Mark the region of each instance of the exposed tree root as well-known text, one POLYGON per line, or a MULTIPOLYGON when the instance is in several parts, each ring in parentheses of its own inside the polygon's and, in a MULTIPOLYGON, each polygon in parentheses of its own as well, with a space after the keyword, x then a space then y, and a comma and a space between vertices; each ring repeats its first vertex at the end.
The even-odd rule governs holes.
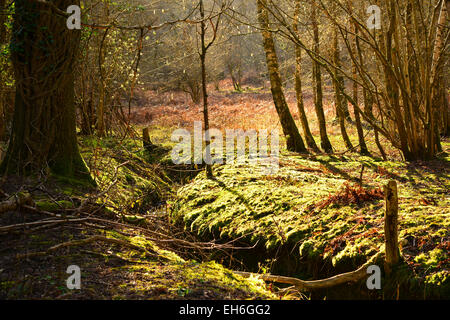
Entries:
POLYGON ((354 271, 337 275, 326 279, 311 281, 306 281, 295 278, 273 275, 234 271, 235 274, 248 278, 253 276, 268 282, 273 282, 278 283, 289 284, 295 286, 298 290, 308 291, 333 287, 342 284, 350 282, 356 282, 361 280, 367 276, 367 268, 373 263, 377 260, 381 253, 375 255, 360 268, 354 271))

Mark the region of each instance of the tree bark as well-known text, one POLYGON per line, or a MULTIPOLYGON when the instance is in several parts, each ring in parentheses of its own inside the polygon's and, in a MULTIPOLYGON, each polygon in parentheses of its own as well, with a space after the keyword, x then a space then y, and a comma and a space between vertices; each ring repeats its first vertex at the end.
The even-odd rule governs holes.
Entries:
POLYGON ((335 99, 336 111, 339 122, 341 133, 343 139, 347 149, 352 150, 353 146, 348 135, 345 125, 345 118, 346 120, 345 112, 343 107, 346 102, 345 98, 341 92, 340 88, 345 88, 344 83, 344 79, 341 73, 337 69, 341 68, 340 54, 338 36, 338 31, 337 27, 334 27, 333 34, 333 62, 336 68, 334 72, 333 82, 334 86, 335 94, 335 99))
MULTIPOLYGON (((205 15, 203 0, 200 0, 200 13, 202 21, 201 24, 201 52, 200 57, 201 63, 202 83, 203 103, 204 123, 205 129, 206 151, 208 157, 212 157, 211 156, 209 129, 208 101, 207 83, 206 64, 207 47, 205 39, 206 35, 206 26, 204 21, 205 15)), ((209 179, 213 178, 213 173, 211 164, 206 164, 206 175, 209 179)))
POLYGON ((143 139, 143 146, 147 151, 151 152, 154 148, 155 147, 152 142, 149 134, 149 130, 148 128, 144 128, 142 131, 143 139))
MULTIPOLYGON (((360 150, 360 154, 365 155, 369 154, 367 146, 365 142, 364 135, 361 118, 358 108, 355 107, 354 110, 355 122, 357 129, 359 144, 360 150)), ((358 86, 357 82, 358 76, 357 66, 355 61, 353 61, 352 66, 352 72, 354 81, 353 82, 353 99, 358 106, 358 96, 358 86)), ((354 38, 352 42, 353 46, 352 50, 355 54, 355 56, 359 54, 358 52, 359 48, 357 35, 358 31, 358 27, 354 21, 352 24, 352 30, 354 34, 354 38)))
MULTIPOLYGON (((66 25, 66 20, 54 14, 48 4, 22 0, 16 0, 15 5, 15 11, 12 42, 12 59, 16 81, 16 94, 12 133, 6 156, 0 168, 2 172, 25 175, 42 174, 48 168, 57 175, 74 178, 81 180, 92 182, 89 172, 79 152, 76 136, 76 130, 74 96, 74 79, 73 70, 76 60, 80 37, 80 32, 75 30, 69 30, 66 25)), ((73 4, 79 5, 79 1, 67 0, 60 0, 52 2, 60 9, 65 11, 67 7, 73 4)))
POLYGON ((394 120, 397 128, 402 152, 404 156, 405 160, 414 160, 415 156, 411 153, 408 142, 408 137, 402 112, 399 103, 399 88, 395 79, 395 75, 389 66, 396 65, 394 58, 394 34, 396 31, 397 25, 396 2, 397 1, 391 0, 389 2, 389 28, 386 35, 386 55, 387 65, 384 66, 385 70, 385 74, 386 90, 393 113, 394 120))
POLYGON ((281 124, 285 136, 287 141, 287 149, 293 152, 306 153, 307 150, 290 111, 284 95, 281 77, 279 71, 279 65, 272 33, 270 30, 269 17, 266 0, 257 0, 258 14, 258 19, 262 30, 263 42, 265 51, 268 70, 270 78, 271 89, 274 102, 281 124))
POLYGON ((398 246, 398 198, 397 183, 394 181, 390 181, 386 187, 385 185, 385 200, 386 204, 385 223, 385 239, 386 257, 385 259, 387 272, 389 272, 394 265, 398 264, 400 256, 398 246))
MULTIPOLYGON (((315 106, 316 112, 318 119, 321 138, 321 146, 323 150, 327 153, 333 153, 333 149, 330 141, 327 134, 326 121, 323 106, 323 99, 322 78, 320 64, 313 60, 313 80, 314 88, 315 106)), ((319 31, 317 15, 317 9, 315 4, 312 4, 312 12, 311 17, 313 29, 314 44, 314 48, 313 50, 316 56, 320 56, 320 49, 319 45, 320 41, 319 36, 319 31)))
MULTIPOLYGON (((4 102, 3 88, 3 84, 1 84, 0 87, 0 141, 3 141, 5 137, 6 125, 4 102)), ((6 15, 4 14, 0 14, 0 45, 2 45, 6 43, 6 32, 4 24, 6 15)), ((0 0, 0 12, 1 12, 6 8, 5 3, 6 5, 6 0, 0 0)), ((0 70, 1 73, 4 70, 0 70)))
MULTIPOLYGON (((320 151, 315 141, 310 129, 307 117, 304 106, 304 102, 302 88, 302 82, 301 78, 302 74, 302 57, 301 46, 295 45, 296 64, 295 77, 295 87, 297 99, 297 105, 298 107, 300 120, 302 125, 303 131, 307 145, 311 149, 317 152, 320 151)), ((298 23, 300 7, 301 0, 296 0, 295 7, 294 20, 293 29, 296 34, 299 34, 298 29, 298 23)))
POLYGON ((444 75, 445 70, 444 67, 444 60, 446 53, 444 48, 446 43, 446 32, 448 12, 447 11, 447 6, 450 2, 450 1, 443 1, 440 13, 436 35, 436 42, 433 55, 433 64, 435 68, 435 76, 433 92, 433 108, 435 116, 435 127, 436 145, 437 151, 442 152, 442 146, 440 140, 441 133, 447 136, 448 130, 448 121, 449 113, 448 108, 447 79, 444 75))

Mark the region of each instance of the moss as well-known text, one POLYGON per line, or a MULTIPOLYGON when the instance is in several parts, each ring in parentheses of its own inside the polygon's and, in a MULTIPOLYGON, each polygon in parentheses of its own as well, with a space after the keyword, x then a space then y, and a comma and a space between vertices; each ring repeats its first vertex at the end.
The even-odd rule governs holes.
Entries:
POLYGON ((208 298, 212 299, 220 297, 228 299, 236 297, 251 299, 275 299, 276 297, 266 289, 264 281, 252 278, 248 279, 236 275, 219 264, 213 261, 202 263, 194 261, 185 261, 179 258, 177 258, 162 265, 150 264, 128 265, 122 267, 116 268, 115 273, 140 274, 139 280, 134 279, 133 283, 125 283, 117 288, 116 297, 121 297, 121 291, 127 292, 128 296, 134 292, 137 295, 149 295, 149 293, 158 294, 153 298, 160 299, 203 299, 208 298))
POLYGON ((302 244, 299 249, 300 257, 307 259, 315 259, 321 255, 323 251, 315 242, 314 240, 307 240, 302 243, 302 244))
POLYGON ((41 201, 37 201, 36 203, 36 207, 40 210, 51 212, 61 210, 74 208, 74 204, 72 202, 64 200, 58 201, 43 200, 41 201))
MULTIPOLYGON (((309 159, 293 156, 288 157, 282 154, 280 160, 280 170, 272 176, 264 176, 251 164, 236 166, 225 165, 215 167, 215 179, 206 179, 204 172, 199 174, 193 181, 179 189, 176 200, 172 204, 171 216, 175 222, 184 225, 186 229, 196 233, 206 240, 215 239, 230 240, 244 236, 249 245, 257 245, 265 250, 259 260, 269 257, 274 249, 283 248, 288 252, 294 252, 294 256, 308 262, 329 261, 334 270, 350 270, 364 262, 384 246, 384 201, 380 199, 362 201, 358 203, 345 202, 318 209, 318 205, 325 199, 330 199, 347 183, 358 181, 362 161, 366 168, 364 172, 364 188, 368 190, 382 188, 390 179, 398 182, 400 212, 399 225, 400 239, 414 239, 414 243, 408 240, 403 247, 409 264, 421 253, 416 250, 417 244, 429 240, 430 251, 421 261, 421 267, 415 267, 421 279, 435 271, 426 267, 445 268, 448 264, 438 242, 425 239, 448 239, 450 235, 450 201, 445 195, 450 185, 448 175, 439 167, 446 164, 438 163, 412 166, 401 162, 383 162, 366 157, 362 158, 347 156, 344 161, 337 157, 321 156, 309 159)), ((278 259, 281 265, 288 260, 278 259)))
POLYGON ((422 264, 426 267, 436 267, 442 262, 444 262, 448 260, 448 252, 444 252, 444 250, 437 248, 435 248, 435 249, 426 253, 423 253, 415 257, 414 261, 418 263, 422 264))
POLYGON ((356 268, 365 262, 366 258, 371 256, 376 253, 378 248, 371 247, 371 242, 367 239, 363 239, 363 241, 358 241, 355 243, 348 243, 345 248, 332 258, 332 264, 336 269, 340 270, 352 268, 356 268))

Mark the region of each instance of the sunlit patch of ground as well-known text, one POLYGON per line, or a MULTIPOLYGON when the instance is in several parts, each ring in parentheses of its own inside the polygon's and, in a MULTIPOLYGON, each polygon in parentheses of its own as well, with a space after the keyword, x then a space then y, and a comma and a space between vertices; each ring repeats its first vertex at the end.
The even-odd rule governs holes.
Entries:
MULTIPOLYGON (((209 99, 209 119, 211 128, 220 129, 224 134, 226 129, 261 130, 265 129, 272 130, 277 129, 282 132, 270 91, 261 87, 248 87, 242 92, 235 92, 230 84, 226 81, 221 91, 216 91, 210 88, 209 99)), ((169 128, 173 131, 181 128, 193 131, 194 121, 203 121, 203 104, 194 105, 187 94, 180 92, 170 92, 160 93, 148 90, 141 92, 140 105, 132 109, 132 121, 140 126, 148 126, 153 130, 157 128, 169 128)), ((331 88, 326 88, 324 104, 324 110, 327 123, 327 130, 331 142, 336 153, 347 152, 341 136, 340 128, 336 119, 336 115, 331 88)), ((304 103, 311 130, 316 142, 320 147, 320 134, 312 96, 305 89, 304 103)), ((296 95, 292 90, 286 90, 287 101, 300 132, 302 131, 298 113, 296 95)), ((382 157, 376 145, 374 131, 364 127, 366 142, 370 152, 375 156, 382 157)), ((379 138, 389 158, 393 160, 402 160, 399 152, 390 146, 389 142, 384 137, 379 138)), ((353 145, 357 150, 359 144, 355 122, 347 122, 346 127, 353 145)), ((349 110, 353 119, 353 108, 350 104, 349 110)))

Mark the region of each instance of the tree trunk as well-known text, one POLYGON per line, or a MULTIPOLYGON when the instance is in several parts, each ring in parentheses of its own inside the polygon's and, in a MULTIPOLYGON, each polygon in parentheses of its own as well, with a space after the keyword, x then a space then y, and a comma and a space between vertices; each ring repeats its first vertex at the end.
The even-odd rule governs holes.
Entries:
POLYGON ((390 181, 385 187, 385 196, 386 208, 384 230, 385 228, 385 250, 386 256, 385 260, 386 264, 386 271, 390 272, 391 268, 395 266, 399 262, 400 254, 398 246, 398 194, 397 185, 396 181, 390 181))
MULTIPOLYGON (((333 153, 333 149, 330 141, 327 134, 326 121, 323 106, 322 76, 320 66, 316 61, 313 61, 313 80, 314 88, 315 106, 316 112, 318 119, 321 138, 321 146, 323 150, 327 153, 333 153)), ((319 37, 319 31, 317 15, 317 9, 314 3, 312 6, 312 14, 311 16, 312 20, 314 43, 314 52, 316 56, 320 56, 319 37)))
MULTIPOLYGON (((201 63, 202 83, 203 103, 204 111, 203 109, 204 117, 205 135, 206 145, 206 149, 207 157, 211 157, 209 129, 208 101, 207 84, 206 64, 207 46, 205 42, 206 32, 206 26, 204 21, 205 15, 203 0, 200 0, 200 13, 202 21, 201 24, 201 52, 200 57, 201 63)), ((206 164, 206 175, 209 179, 213 178, 213 173, 211 164, 206 164)))
MULTIPOLYGON (((303 131, 307 145, 311 149, 317 152, 320 151, 315 141, 310 129, 307 117, 304 106, 303 94, 302 89, 302 82, 301 78, 302 74, 302 59, 301 46, 295 45, 296 64, 295 77, 295 87, 297 99, 297 105, 298 107, 300 120, 302 125, 303 131)), ((298 29, 298 21, 300 13, 300 6, 301 2, 300 0, 296 0, 295 7, 294 20, 293 29, 296 34, 299 34, 298 29)))
POLYGON ((142 129, 143 142, 143 146, 147 151, 151 152, 154 148, 155 147, 151 140, 149 132, 149 130, 147 127, 142 129))
POLYGON ((105 47, 106 38, 109 28, 104 33, 102 38, 100 39, 99 48, 98 64, 100 77, 99 86, 99 93, 98 102, 96 110, 96 121, 97 119, 96 128, 96 132, 99 137, 105 137, 105 92, 106 86, 104 76, 104 66, 103 68, 105 57, 105 47))
POLYGON ((271 34, 269 23, 269 17, 266 0, 257 0, 258 14, 258 19, 262 30, 263 42, 266 55, 267 65, 270 78, 271 89, 274 102, 281 124, 285 136, 287 141, 287 149, 293 152, 306 153, 307 150, 290 111, 283 92, 281 77, 279 71, 279 65, 272 33, 271 34))
MULTIPOLYGON (((364 133, 362 125, 361 116, 358 109, 354 107, 355 122, 357 129, 359 144, 360 150, 360 154, 365 155, 369 155, 368 149, 366 145, 364 137, 364 133)), ((358 86, 357 82, 358 75, 357 66, 355 61, 353 61, 352 66, 352 72, 354 81, 353 82, 353 99, 358 106, 358 96, 358 86)), ((354 34, 354 38, 352 42, 353 46, 352 51, 354 52, 355 56, 359 54, 358 51, 359 48, 357 35, 358 29, 355 23, 352 23, 352 30, 354 34)))
POLYGON ((0 87, 0 141, 3 141, 5 138, 5 130, 6 132, 5 123, 5 113, 3 105, 4 101, 2 89, 0 87))
POLYGON ((395 79, 395 75, 389 66, 395 65, 394 56, 394 50, 395 50, 393 42, 394 38, 394 33, 396 32, 397 24, 396 3, 394 0, 390 0, 389 3, 390 10, 389 11, 389 28, 386 34, 386 55, 387 65, 384 66, 385 70, 386 84, 386 91, 388 95, 389 102, 393 111, 394 122, 397 128, 402 152, 404 156, 405 160, 414 160, 415 156, 411 153, 408 142, 408 138, 401 109, 399 103, 399 88, 395 79))
POLYGON ((338 38, 338 30, 336 26, 333 31, 333 62, 336 68, 334 72, 333 82, 335 91, 335 99, 336 111, 339 122, 341 133, 343 139, 347 149, 352 150, 353 146, 347 133, 345 125, 345 118, 346 118, 343 106, 346 101, 340 89, 341 88, 345 89, 344 83, 344 79, 341 73, 337 69, 341 68, 340 54, 338 38))
MULTIPOLYGON (((69 30, 66 25, 66 21, 53 13, 51 7, 44 3, 38 3, 25 0, 16 0, 15 5, 15 12, 12 43, 12 59, 16 80, 16 94, 12 133, 7 153, 0 170, 7 173, 17 173, 23 175, 40 174, 48 168, 54 173, 62 176, 92 182, 87 168, 80 154, 76 138, 76 130, 74 98, 74 77, 73 72, 80 40, 80 32, 75 30, 69 30)), ((67 0, 59 0, 53 2, 59 9, 65 11, 67 7, 75 3, 79 5, 79 1, 67 0)))
MULTIPOLYGON (((4 98, 3 93, 4 85, 0 83, 0 141, 3 141, 5 137, 6 125, 6 121, 4 103, 4 98)), ((6 32, 4 24, 6 15, 2 13, 1 13, 0 14, 0 45, 2 45, 6 43, 6 32)), ((0 0, 0 12, 4 12, 3 11, 5 8, 6 0, 0 0)), ((2 70, 0 70, 0 72, 5 72, 2 70)))
POLYGON ((450 2, 449 0, 446 4, 444 0, 441 10, 436 35, 436 41, 433 59, 433 65, 435 65, 436 73, 434 84, 433 97, 433 109, 435 113, 435 127, 436 145, 437 151, 442 152, 442 146, 440 140, 441 133, 447 136, 448 130, 448 118, 449 114, 448 110, 447 79, 444 75, 445 69, 444 67, 445 63, 444 59, 446 54, 444 47, 446 42, 445 37, 446 37, 447 17, 448 17, 447 6, 450 2))

